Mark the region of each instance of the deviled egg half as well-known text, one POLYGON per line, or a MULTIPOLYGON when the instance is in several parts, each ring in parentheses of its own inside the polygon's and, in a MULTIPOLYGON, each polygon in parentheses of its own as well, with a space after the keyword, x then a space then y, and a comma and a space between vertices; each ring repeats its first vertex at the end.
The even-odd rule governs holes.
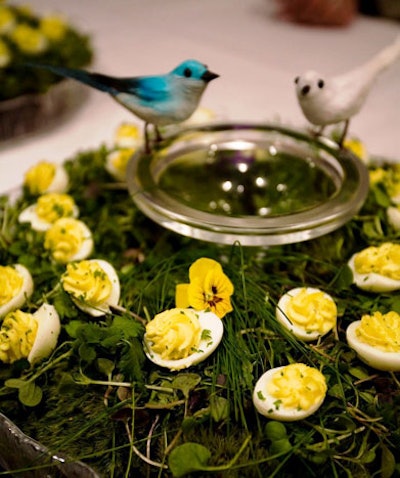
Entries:
POLYGON ((201 362, 213 353, 221 341, 223 334, 223 324, 221 319, 212 312, 200 311, 189 308, 173 308, 157 314, 146 326, 146 332, 144 336, 144 347, 147 358, 156 364, 174 371, 184 369, 201 362))
POLYGON ((391 311, 385 314, 377 311, 370 315, 364 315, 360 320, 352 322, 348 327, 346 331, 346 338, 350 347, 354 349, 360 359, 373 368, 378 370, 387 371, 400 371, 400 316, 396 311, 391 311))
POLYGON ((373 292, 388 292, 400 289, 400 244, 387 242, 377 246, 371 246, 353 255, 349 260, 348 264, 353 274, 353 282, 361 289, 373 292))
POLYGON ((51 227, 54 222, 63 217, 71 217, 76 218, 80 214, 72 196, 62 193, 48 193, 42 195, 38 198, 36 203, 29 206, 20 213, 19 218, 19 222, 24 223, 30 223, 32 228, 37 231, 45 231, 51 227))
POLYGON ((276 309, 276 316, 278 321, 298 338, 304 341, 313 341, 326 334, 336 326, 337 316, 337 308, 335 303, 330 295, 316 288, 308 287, 299 287, 291 290, 283 295, 278 302, 276 309))
POLYGON ((24 266, 20 264, 12 264, 14 265, 0 266, 0 317, 4 316, 11 311, 20 308, 31 295, 32 295, 34 286, 32 277, 28 269, 24 266))
POLYGON ((120 294, 120 284, 118 275, 113 266, 108 261, 97 259, 68 263, 66 270, 61 279, 62 285, 64 289, 70 296, 76 306, 85 312, 95 317, 101 316, 111 312, 110 307, 118 305, 120 294))
POLYGON ((85 259, 93 252, 94 243, 91 231, 84 222, 74 218, 60 218, 46 231, 44 245, 45 249, 49 250, 54 261, 61 263, 66 263, 85 259))
POLYGON ((22 358, 26 358, 30 363, 34 363, 48 357, 55 348, 61 328, 59 315, 53 305, 45 303, 36 311, 32 314, 24 312, 19 309, 8 313, 4 319, 0 331, 0 361, 7 363, 12 363, 22 358))
POLYGON ((24 186, 28 189, 31 194, 38 195, 46 193, 64 193, 68 190, 69 182, 68 175, 63 165, 54 163, 47 161, 40 161, 40 162, 28 169, 24 177, 24 186))
POLYGON ((267 371, 260 377, 255 386, 253 394, 253 402, 256 409, 259 413, 269 418, 282 421, 294 421, 301 420, 316 412, 323 402, 325 398, 327 390, 327 384, 324 376, 319 370, 301 363, 294 363, 289 365, 274 368, 267 371))

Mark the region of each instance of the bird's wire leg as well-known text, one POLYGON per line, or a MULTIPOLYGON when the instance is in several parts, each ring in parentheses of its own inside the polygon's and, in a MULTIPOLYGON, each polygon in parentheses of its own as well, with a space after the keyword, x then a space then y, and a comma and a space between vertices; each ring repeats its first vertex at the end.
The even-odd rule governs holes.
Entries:
POLYGON ((342 147, 348 131, 349 123, 350 120, 348 118, 345 122, 344 128, 341 136, 338 143, 340 147, 342 147))
POLYGON ((156 137, 156 141, 159 142, 163 141, 162 140, 162 136, 157 126, 155 125, 154 124, 154 129, 156 137))
POLYGON ((148 129, 149 123, 146 122, 144 127, 144 131, 145 149, 145 153, 148 154, 149 154, 151 150, 150 145, 149 134, 148 129))
POLYGON ((323 132, 325 128, 325 125, 323 125, 319 128, 318 128, 315 134, 316 134, 316 137, 319 137, 323 135, 323 132))

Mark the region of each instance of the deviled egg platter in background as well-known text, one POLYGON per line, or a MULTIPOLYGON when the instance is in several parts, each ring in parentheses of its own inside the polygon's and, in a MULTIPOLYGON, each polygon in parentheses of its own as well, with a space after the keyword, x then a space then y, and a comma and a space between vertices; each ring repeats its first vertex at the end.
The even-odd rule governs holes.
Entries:
POLYGON ((148 359, 157 365, 174 371, 184 369, 197 364, 209 357, 216 349, 221 341, 223 334, 223 324, 221 319, 212 312, 199 311, 189 308, 173 308, 157 314, 146 326, 146 332, 144 336, 144 349, 148 359))
POLYGON ((304 419, 316 412, 322 404, 325 398, 327 390, 327 385, 324 375, 317 369, 302 363, 294 363, 284 366, 276 367, 267 371, 260 377, 255 386, 253 394, 253 402, 256 409, 259 413, 269 418, 282 421, 295 421, 304 419))
POLYGON ((396 372, 400 371, 400 316, 396 311, 391 311, 385 314, 377 311, 370 315, 364 315, 360 320, 352 322, 348 327, 346 331, 346 338, 349 345, 356 352, 360 359, 372 368, 383 371, 391 371, 396 372))
POLYGON ((276 317, 279 322, 299 339, 305 341, 313 341, 326 334, 336 327, 337 315, 337 307, 332 297, 326 293, 316 288, 308 287, 299 287, 291 290, 283 295, 278 302, 276 309, 276 317))

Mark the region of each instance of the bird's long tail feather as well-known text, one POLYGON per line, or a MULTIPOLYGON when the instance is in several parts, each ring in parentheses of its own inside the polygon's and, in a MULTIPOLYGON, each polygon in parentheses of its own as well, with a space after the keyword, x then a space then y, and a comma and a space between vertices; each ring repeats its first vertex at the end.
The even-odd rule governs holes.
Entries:
POLYGON ((75 69, 61 66, 56 66, 47 64, 35 63, 26 63, 26 65, 31 67, 45 69, 52 72, 56 74, 67 78, 71 78, 104 92, 110 93, 112 89, 108 85, 101 81, 102 75, 91 73, 87 71, 79 69, 75 69))
POLYGON ((394 42, 383 49, 371 59, 368 63, 369 68, 378 72, 382 71, 388 67, 397 60, 400 56, 400 36, 399 34, 394 42))

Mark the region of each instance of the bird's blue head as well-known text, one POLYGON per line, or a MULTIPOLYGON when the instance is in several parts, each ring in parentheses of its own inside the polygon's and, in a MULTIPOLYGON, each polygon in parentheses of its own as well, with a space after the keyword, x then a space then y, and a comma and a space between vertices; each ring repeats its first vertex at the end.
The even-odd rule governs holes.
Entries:
POLYGON ((178 76, 186 78, 191 78, 195 80, 201 80, 207 83, 214 79, 219 77, 219 75, 208 70, 207 66, 203 64, 196 60, 190 59, 186 60, 176 67, 171 73, 178 76))

